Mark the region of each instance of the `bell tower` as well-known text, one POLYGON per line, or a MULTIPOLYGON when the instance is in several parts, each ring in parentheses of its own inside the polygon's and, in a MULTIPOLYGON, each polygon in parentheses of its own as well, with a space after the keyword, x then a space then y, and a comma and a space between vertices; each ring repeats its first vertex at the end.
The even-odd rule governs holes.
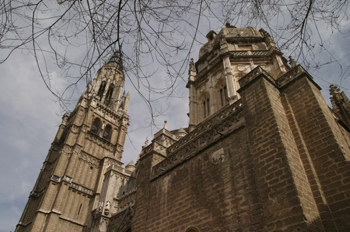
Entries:
POLYGON ((120 52, 115 52, 111 58, 98 72, 93 81, 89 83, 72 112, 63 116, 62 122, 55 137, 33 189, 30 194, 28 201, 21 218, 15 231, 83 231, 87 229, 91 220, 91 211, 101 206, 99 202, 105 173, 109 166, 122 167, 123 163, 121 161, 129 120, 127 113, 129 101, 129 93, 122 93, 125 80, 120 52))

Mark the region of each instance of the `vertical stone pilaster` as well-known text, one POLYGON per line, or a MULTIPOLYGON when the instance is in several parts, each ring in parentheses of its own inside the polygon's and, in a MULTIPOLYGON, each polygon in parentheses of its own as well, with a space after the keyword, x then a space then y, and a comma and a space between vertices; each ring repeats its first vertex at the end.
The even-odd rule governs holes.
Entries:
POLYGON ((253 159, 254 170, 258 185, 258 189, 264 209, 264 213, 267 226, 276 230, 282 229, 282 227, 295 230, 308 227, 307 222, 313 222, 315 228, 323 228, 319 220, 319 214, 315 203, 307 176, 304 168, 291 130, 280 97, 280 92, 271 77, 258 67, 241 79, 241 84, 242 88, 240 89, 248 133, 250 147, 253 159), (283 226, 278 222, 282 220, 285 222, 283 226))
POLYGON ((350 166, 349 162, 350 158, 350 148, 347 141, 346 136, 342 131, 341 127, 334 118, 331 111, 325 102, 319 90, 320 88, 313 82, 311 77, 304 73, 290 82, 283 87, 282 92, 288 101, 291 113, 300 132, 300 137, 298 146, 304 145, 305 153, 303 160, 309 174, 309 178, 312 183, 313 193, 322 222, 326 230, 340 231, 345 230, 350 227, 349 217, 350 203, 350 198, 346 197, 350 190, 350 182, 345 180, 350 180, 350 166))
POLYGON ((110 85, 111 80, 109 79, 108 78, 104 92, 102 96, 101 102, 104 103, 106 96, 107 93, 110 85))
POLYGON ((229 102, 232 103, 238 99, 237 85, 237 81, 233 74, 229 55, 227 55, 224 57, 223 58, 224 74, 226 82, 227 89, 229 102))
POLYGON ((188 82, 186 86, 189 90, 189 130, 192 131, 198 123, 198 115, 197 111, 198 105, 196 94, 196 89, 194 83, 196 76, 196 70, 193 58, 190 61, 189 67, 189 71, 188 73, 189 77, 188 78, 188 82))

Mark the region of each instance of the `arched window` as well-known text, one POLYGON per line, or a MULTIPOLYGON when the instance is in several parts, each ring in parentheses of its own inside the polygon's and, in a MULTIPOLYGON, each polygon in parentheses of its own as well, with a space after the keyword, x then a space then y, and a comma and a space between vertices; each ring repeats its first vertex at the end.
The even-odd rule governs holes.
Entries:
POLYGON ((111 103, 113 91, 114 89, 113 85, 111 85, 108 90, 106 96, 105 103, 107 106, 111 103))
POLYGON ((92 124, 91 128, 91 132, 95 134, 98 134, 99 132, 100 127, 101 123, 100 119, 99 118, 95 118, 92 124))
POLYGON ((203 102, 204 116, 204 118, 208 117, 210 113, 210 103, 209 98, 205 98, 203 102))
POLYGON ((204 116, 200 117, 203 119, 207 118, 210 114, 211 113, 210 110, 210 94, 206 91, 204 91, 199 98, 201 103, 201 108, 200 106, 202 113, 200 114, 204 116))
POLYGON ((101 101, 104 91, 105 91, 106 83, 104 80, 101 84, 97 95, 98 95, 98 96, 101 101))
POLYGON ((109 125, 108 124, 105 128, 103 135, 103 138, 109 141, 111 137, 112 131, 112 127, 109 125))

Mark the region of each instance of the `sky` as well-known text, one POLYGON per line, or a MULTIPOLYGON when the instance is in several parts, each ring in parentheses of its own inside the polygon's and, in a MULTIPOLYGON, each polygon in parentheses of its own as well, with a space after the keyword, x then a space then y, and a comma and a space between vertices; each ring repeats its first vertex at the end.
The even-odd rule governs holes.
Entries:
MULTIPOLYGON (((61 121, 62 111, 59 104, 45 86, 40 76, 33 58, 30 54, 17 50, 4 64, 0 65, 0 75, 1 79, 0 90, 0 201, 0 232, 14 231, 15 227, 18 222, 43 163, 61 121)), ((158 109, 166 112, 155 119, 159 128, 149 127, 150 116, 147 107, 128 80, 126 81, 125 90, 130 92, 130 103, 128 112, 131 123, 128 132, 122 162, 127 165, 131 160, 136 161, 146 137, 152 141, 154 133, 163 126, 165 119, 169 130, 188 126, 188 90, 184 81, 180 81, 176 89, 177 97, 160 99, 156 104, 158 109)), ((328 89, 330 84, 341 85, 344 92, 350 97, 350 78, 345 76, 341 79, 341 71, 336 63, 319 70, 309 70, 310 74, 314 76, 315 80, 320 86, 327 103, 330 105, 328 89)), ((330 52, 339 58, 349 53, 349 39, 340 34, 336 34, 329 40, 328 47, 330 52)), ((198 53, 200 46, 207 40, 204 36, 210 29, 214 29, 218 32, 221 26, 215 25, 210 28, 203 24, 203 33, 198 36, 198 41, 195 45, 191 54, 195 61, 198 59, 198 53)), ((59 78, 60 73, 52 72, 53 87, 62 90, 67 83, 59 78)), ((155 80, 165 74, 161 69, 154 76, 155 80)), ((350 62, 350 57, 345 57, 341 62, 347 66, 350 62)), ((350 28, 349 24, 345 29, 349 34, 350 28)), ((322 33, 326 36, 329 32, 325 29, 322 33)), ((187 76, 182 77, 187 81, 187 76)))

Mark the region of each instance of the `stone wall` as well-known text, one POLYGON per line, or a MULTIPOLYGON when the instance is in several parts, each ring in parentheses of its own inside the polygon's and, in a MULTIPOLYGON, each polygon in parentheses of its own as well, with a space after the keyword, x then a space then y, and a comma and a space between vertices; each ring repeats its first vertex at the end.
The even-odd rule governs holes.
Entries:
POLYGON ((245 128, 241 127, 233 133, 222 140, 208 147, 192 158, 174 168, 169 172, 149 182, 144 182, 138 186, 137 195, 141 197, 142 195, 146 198, 137 198, 135 206, 135 213, 133 231, 184 231, 190 227, 195 227, 202 231, 220 231, 222 228, 233 229, 243 228, 254 224, 255 227, 264 226, 256 223, 258 215, 262 213, 259 198, 255 193, 256 185, 252 170, 251 158, 248 152, 247 141, 247 136, 245 128), (136 215, 140 214, 139 210, 145 214, 141 221, 136 215), (147 198, 144 193, 138 192, 144 189, 148 191, 147 198))
POLYGON ((240 88, 241 101, 226 107, 207 118, 192 131, 167 149, 167 157, 159 162, 157 151, 148 153, 139 160, 136 179, 137 187, 133 218, 131 227, 132 231, 185 231, 190 228, 195 228, 199 231, 238 231, 242 230, 269 231, 287 230, 292 231, 303 231, 346 230, 349 226, 350 199, 349 182, 350 177, 349 156, 349 131, 338 123, 323 99, 317 86, 307 72, 298 65, 276 80, 259 67, 253 70, 240 80, 240 88))

